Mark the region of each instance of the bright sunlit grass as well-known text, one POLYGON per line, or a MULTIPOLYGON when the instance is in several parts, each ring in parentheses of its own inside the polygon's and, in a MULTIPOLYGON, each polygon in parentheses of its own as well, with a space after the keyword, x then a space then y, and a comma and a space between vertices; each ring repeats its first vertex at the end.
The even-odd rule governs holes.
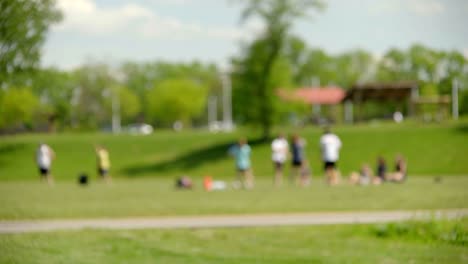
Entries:
POLYGON ((312 184, 309 188, 299 188, 286 185, 281 188, 274 188, 271 180, 259 179, 254 190, 228 190, 210 193, 203 191, 201 179, 196 180, 195 191, 178 191, 174 189, 174 181, 166 179, 117 180, 111 185, 93 182, 87 187, 81 187, 74 183, 58 183, 52 188, 38 182, 0 182, 0 219, 74 218, 119 217, 145 217, 149 216, 227 214, 305 212, 332 211, 428 209, 465 208, 468 200, 468 177, 444 177, 441 183, 435 183, 431 177, 413 177, 403 184, 385 184, 381 186, 351 186, 347 185, 332 187, 326 186, 322 179, 313 179, 312 184))

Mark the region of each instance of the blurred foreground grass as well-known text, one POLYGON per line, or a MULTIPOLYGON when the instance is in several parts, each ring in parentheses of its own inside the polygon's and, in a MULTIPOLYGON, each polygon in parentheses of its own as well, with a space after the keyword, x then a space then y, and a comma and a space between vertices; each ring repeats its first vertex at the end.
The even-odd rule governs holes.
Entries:
POLYGON ((449 221, 410 222, 370 225, 346 225, 254 228, 214 229, 144 230, 133 231, 125 230, 95 230, 5 235, 0 235, 0 263, 176 263, 245 263, 403 263, 466 263, 468 259, 468 219, 449 221))

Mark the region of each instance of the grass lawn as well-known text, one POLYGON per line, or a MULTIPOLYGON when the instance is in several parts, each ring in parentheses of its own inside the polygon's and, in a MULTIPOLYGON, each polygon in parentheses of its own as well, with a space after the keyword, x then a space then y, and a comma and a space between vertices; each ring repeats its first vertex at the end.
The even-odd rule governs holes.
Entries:
MULTIPOLYGON (((195 177, 210 175, 216 178, 230 179, 235 175, 233 161, 227 154, 227 148, 241 136, 248 135, 253 149, 252 159, 255 175, 262 177, 270 177, 272 173, 270 142, 255 141, 256 133, 243 130, 228 134, 212 134, 202 131, 189 131, 178 133, 159 131, 149 136, 114 135, 97 133, 93 134, 20 135, 0 137, 0 181, 11 180, 37 180, 38 174, 34 159, 35 151, 39 142, 47 142, 58 154, 53 166, 53 173, 58 180, 74 180, 81 171, 95 176, 95 157, 93 145, 99 143, 108 147, 113 166, 111 172, 115 177, 136 178, 147 176, 162 178, 173 177, 185 174, 195 177)), ((468 122, 464 122, 424 125, 412 123, 399 125, 391 124, 373 124, 336 127, 336 131, 343 141, 343 146, 339 166, 344 174, 358 170, 363 163, 368 163, 374 168, 377 155, 383 155, 387 160, 389 169, 393 169, 393 160, 396 154, 401 153, 407 158, 410 175, 432 176, 437 175, 468 175, 468 122)), ((318 128, 309 127, 298 132, 308 141, 307 155, 315 174, 322 174, 318 142, 322 131, 318 128)), ((292 129, 284 129, 285 133, 291 133, 292 129)))
POLYGON ((271 180, 259 179, 255 190, 231 190, 207 193, 202 190, 200 181, 196 182, 196 188, 192 191, 178 191, 174 189, 174 182, 169 179, 153 179, 147 178, 131 180, 125 179, 115 180, 112 185, 94 182, 88 187, 82 187, 70 182, 59 182, 53 188, 38 182, 0 182, 0 219, 84 218, 107 217, 134 217, 180 215, 264 213, 338 211, 366 210, 440 209, 449 208, 466 208, 468 199, 468 177, 444 177, 441 183, 435 183, 431 177, 410 177, 405 184, 385 184, 381 186, 353 186, 345 185, 333 187, 326 186, 322 179, 314 179, 310 188, 299 188, 286 185, 281 188, 273 188, 271 180))
POLYGON ((0 263, 157 263, 269 263, 429 263, 468 263, 468 219, 447 222, 407 222, 395 224, 328 226, 216 229, 143 230, 134 231, 122 230, 115 231, 94 230, 42 233, 0 235, 0 263))

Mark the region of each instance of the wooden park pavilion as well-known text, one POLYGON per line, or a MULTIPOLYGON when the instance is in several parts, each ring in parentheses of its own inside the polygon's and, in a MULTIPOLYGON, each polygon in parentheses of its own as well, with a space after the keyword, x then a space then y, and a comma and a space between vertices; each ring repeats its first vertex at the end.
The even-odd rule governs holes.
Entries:
POLYGON ((357 120, 363 120, 363 104, 370 101, 379 102, 394 102, 401 105, 401 109, 406 103, 409 116, 414 116, 416 112, 416 106, 418 105, 419 95, 419 88, 417 82, 411 81, 404 81, 406 82, 382 83, 375 83, 355 84, 347 91, 343 101, 345 108, 345 121, 351 124, 354 120, 354 109, 356 109, 356 116, 357 120))

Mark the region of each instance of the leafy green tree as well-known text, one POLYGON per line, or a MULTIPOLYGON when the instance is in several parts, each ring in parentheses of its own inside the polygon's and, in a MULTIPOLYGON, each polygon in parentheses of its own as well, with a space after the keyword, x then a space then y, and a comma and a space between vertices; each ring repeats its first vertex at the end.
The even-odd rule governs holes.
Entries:
POLYGON ((27 73, 37 68, 39 65, 42 43, 43 45, 49 26, 61 20, 61 13, 55 6, 55 0, 2 0, 0 3, 0 85, 4 85, 13 75, 27 73))
POLYGON ((255 86, 260 82, 260 78, 266 55, 266 42, 263 40, 258 40, 247 50, 247 54, 240 62, 233 61, 235 70, 233 77, 233 108, 237 121, 244 122, 256 125, 260 124, 263 125, 262 121, 271 124, 281 119, 281 115, 285 114, 286 108, 282 107, 276 94, 276 88, 290 88, 292 80, 290 65, 287 59, 283 56, 279 56, 272 65, 271 76, 266 84, 266 89, 261 91, 255 86), (263 106, 268 114, 264 115, 264 113, 259 106, 263 106))
POLYGON ((137 116, 141 111, 141 105, 140 100, 136 94, 131 90, 125 87, 121 87, 117 90, 119 91, 120 107, 122 122, 125 123, 133 122, 137 116))
POLYGON ((142 105, 142 109, 148 109, 146 96, 152 88, 167 80, 178 79, 182 79, 191 80, 196 83, 206 87, 209 89, 210 94, 215 95, 220 95, 220 80, 217 68, 212 64, 205 64, 195 61, 188 63, 173 63, 162 61, 155 61, 157 62, 142 63, 128 62, 123 64, 121 68, 126 80, 123 84, 138 96, 142 105))
POLYGON ((32 74, 31 80, 32 91, 40 98, 44 114, 48 122, 49 127, 49 131, 55 131, 57 124, 62 127, 69 124, 71 107, 70 103, 73 95, 73 91, 76 86, 76 81, 71 73, 52 68, 48 68, 46 69, 41 69, 32 74))
POLYGON ((329 84, 336 83, 336 73, 334 67, 334 58, 322 50, 320 49, 311 49, 306 52, 306 58, 304 63, 301 67, 296 78, 297 85, 305 86, 316 85, 325 85, 329 84))
POLYGON ((71 118, 74 126, 79 126, 82 128, 96 128, 103 125, 108 125, 111 121, 111 110, 109 106, 114 96, 113 90, 119 85, 112 74, 109 66, 101 63, 92 63, 83 66, 73 72, 74 78, 76 83, 72 93, 71 118))
POLYGON ((264 138, 269 138, 274 120, 276 109, 274 101, 275 94, 273 90, 277 88, 273 85, 272 78, 275 66, 285 47, 285 43, 289 36, 294 21, 300 18, 308 16, 311 9, 319 9, 323 7, 322 1, 316 0, 248 0, 244 9, 242 15, 242 19, 246 20, 252 17, 258 17, 263 21, 266 26, 265 32, 249 46, 241 65, 240 70, 241 79, 243 78, 248 81, 242 83, 248 86, 249 94, 256 103, 246 105, 250 110, 247 121, 251 123, 259 123, 262 129, 264 138))
POLYGON ((411 71, 411 62, 409 56, 406 52, 396 49, 391 49, 384 55, 379 64, 376 78, 380 81, 389 82, 393 81, 410 80, 415 80, 416 76, 413 75, 411 71))
POLYGON ((447 52, 441 52, 441 59, 438 65, 438 75, 440 79, 439 84, 439 93, 442 94, 450 95, 452 90, 453 81, 456 80, 459 82, 461 87, 468 88, 468 59, 463 56, 460 52, 454 51, 447 52))
POLYGON ((353 50, 339 55, 333 60, 334 68, 335 78, 334 84, 338 85, 344 88, 347 88, 359 82, 366 81, 372 78, 372 74, 373 60, 371 54, 363 50, 353 50))
POLYGON ((160 83, 147 92, 147 115, 154 121, 159 122, 164 125, 169 125, 176 121, 181 121, 190 126, 191 121, 202 113, 206 106, 207 92, 207 88, 191 80, 183 79, 169 79, 160 83))
POLYGON ((30 89, 24 88, 16 88, 10 87, 0 95, 0 128, 7 129, 12 129, 19 128, 27 124, 30 124, 35 113, 39 106, 39 101, 37 97, 32 93, 30 89))
POLYGON ((459 107, 460 114, 468 115, 468 88, 464 88, 466 89, 461 90, 459 95, 460 105, 460 109, 459 107))

